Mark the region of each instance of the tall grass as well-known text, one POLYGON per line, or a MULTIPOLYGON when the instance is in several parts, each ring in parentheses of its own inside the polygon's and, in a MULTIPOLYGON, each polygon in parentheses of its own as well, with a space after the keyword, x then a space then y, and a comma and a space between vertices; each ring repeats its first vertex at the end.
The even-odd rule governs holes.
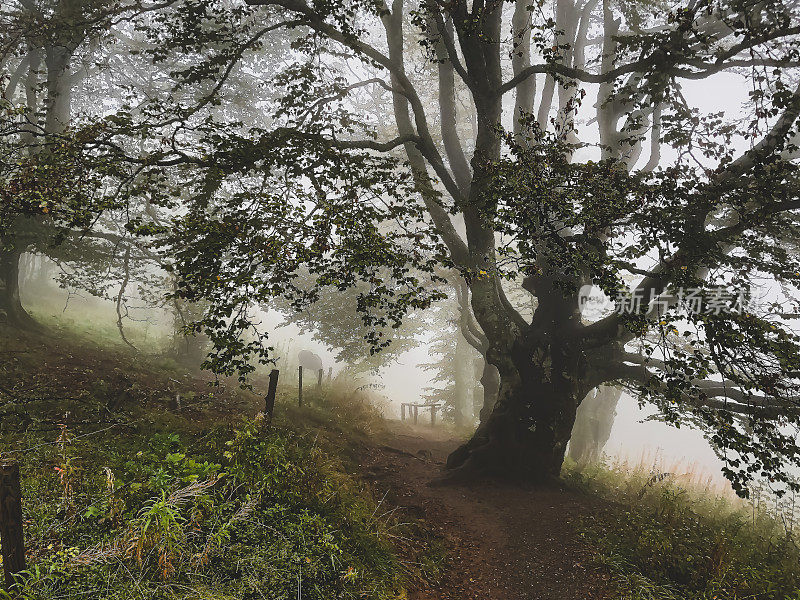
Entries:
POLYGON ((608 506, 581 523, 581 533, 598 548, 598 558, 614 575, 621 600, 745 600, 800 599, 800 550, 794 528, 766 505, 760 495, 749 501, 736 497, 724 483, 691 464, 676 462, 672 464, 618 461, 585 466, 579 469, 576 464, 566 464, 563 476, 572 486, 611 501, 608 506))
POLYGON ((376 503, 366 487, 348 472, 337 455, 317 436, 287 428, 266 429, 262 419, 244 419, 234 426, 218 425, 197 435, 176 432, 148 433, 112 438, 80 438, 63 429, 56 444, 45 444, 23 458, 26 533, 31 565, 13 596, 30 600, 91 597, 114 598, 295 598, 301 591, 304 598, 324 600, 331 598, 395 598, 402 593, 402 568, 391 542, 398 526, 376 503))

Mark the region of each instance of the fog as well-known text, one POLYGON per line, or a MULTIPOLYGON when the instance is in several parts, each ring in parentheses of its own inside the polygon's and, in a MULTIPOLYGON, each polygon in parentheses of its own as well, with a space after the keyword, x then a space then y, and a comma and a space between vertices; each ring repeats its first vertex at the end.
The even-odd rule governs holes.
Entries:
MULTIPOLYGON (((723 488, 728 486, 720 474, 721 461, 699 431, 686 427, 680 429, 649 418, 658 413, 652 406, 640 406, 635 396, 624 392, 616 409, 616 415, 609 439, 604 448, 605 459, 611 464, 619 462, 659 472, 673 470, 690 471, 700 479, 709 478, 723 488)), ((122 341, 116 329, 116 315, 114 300, 95 297, 79 289, 63 289, 54 279, 46 283, 23 278, 22 299, 38 317, 51 319, 72 331, 121 345, 122 341)), ((370 370, 361 373, 352 385, 353 390, 369 385, 371 395, 384 416, 389 419, 400 419, 400 403, 420 403, 424 397, 442 386, 434 380, 435 375, 423 367, 431 361, 431 336, 418 337, 415 347, 398 355, 376 372, 370 370)), ((336 350, 315 339, 314 333, 303 333, 297 325, 286 321, 280 312, 269 310, 258 313, 259 326, 269 333, 269 343, 276 348, 275 357, 278 368, 288 360, 294 366, 299 350, 309 350, 321 356, 325 373, 331 367, 334 378, 348 366, 335 360, 336 350)), ((144 352, 155 356, 171 356, 171 316, 166 310, 149 307, 145 298, 127 297, 130 313, 124 324, 128 334, 144 352)), ((459 430, 459 435, 466 436, 471 429, 459 430)), ((423 414, 420 422, 427 425, 427 417, 423 414)), ((436 427, 453 427, 441 424, 436 427)))
POLYGON ((421 1, 391 0, 0 0, 0 539, 5 597, 38 600, 87 598, 465 600, 800 599, 800 4, 800 0, 653 0, 421 1))

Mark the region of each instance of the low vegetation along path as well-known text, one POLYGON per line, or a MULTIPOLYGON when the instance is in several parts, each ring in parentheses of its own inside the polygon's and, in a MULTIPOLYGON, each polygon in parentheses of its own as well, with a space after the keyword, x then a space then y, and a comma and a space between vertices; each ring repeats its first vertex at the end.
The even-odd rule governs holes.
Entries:
POLYGON ((607 576, 592 564, 592 552, 576 531, 580 519, 595 518, 602 508, 598 501, 556 486, 530 489, 490 482, 472 486, 437 484, 446 457, 459 443, 441 431, 423 427, 413 428, 392 424, 382 444, 369 449, 361 461, 367 477, 373 481, 376 489, 410 518, 420 519, 439 532, 447 548, 447 567, 435 583, 411 592, 411 600, 462 600, 476 598, 484 600, 584 600, 610 598, 607 576))

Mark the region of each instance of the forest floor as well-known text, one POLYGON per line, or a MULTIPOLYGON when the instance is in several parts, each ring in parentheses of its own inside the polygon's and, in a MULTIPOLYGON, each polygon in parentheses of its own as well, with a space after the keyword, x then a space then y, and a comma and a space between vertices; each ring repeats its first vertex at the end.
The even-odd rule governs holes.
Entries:
MULTIPOLYGON (((263 446, 260 435, 247 437, 272 470, 257 471, 270 482, 271 496, 258 518, 275 519, 270 538, 220 546, 220 556, 251 559, 251 568, 231 573, 228 558, 209 563, 199 575, 190 564, 168 580, 151 565, 125 558, 126 572, 101 560, 77 576, 61 550, 88 551, 116 536, 132 535, 154 499, 184 483, 185 471, 227 461, 220 445, 238 428, 253 426, 252 417, 263 408, 263 397, 223 378, 212 388, 208 375, 191 372, 166 356, 137 354, 90 331, 57 330, 44 337, 0 329, 0 448, 4 457, 20 460, 30 518, 27 533, 31 560, 45 579, 32 578, 25 599, 84 598, 113 583, 118 598, 242 598, 241 590, 250 585, 269 590, 272 598, 295 598, 293 583, 298 560, 315 560, 304 581, 325 591, 319 598, 341 597, 342 590, 357 591, 358 596, 413 600, 610 600, 622 598, 800 600, 800 543, 782 518, 683 480, 681 474, 654 472, 650 466, 619 471, 602 464, 564 470, 562 483, 533 488, 486 481, 463 485, 441 485, 444 462, 461 441, 451 429, 388 421, 344 380, 308 390, 308 402, 298 408, 295 383, 290 378, 279 387, 270 445, 263 446), (338 541, 332 547, 346 553, 339 563, 328 559, 329 546, 309 542, 298 523, 275 511, 278 505, 297 518, 315 516, 338 541), (118 505, 106 501, 109 472, 131 485, 120 488, 124 512, 107 517, 118 505), (321 479, 313 486, 302 479, 272 476, 291 468, 321 479), (64 519, 64 501, 74 497, 79 520, 64 519), (343 488, 333 496, 320 481, 343 488), (63 472, 69 469, 71 486, 63 489, 63 472), (201 596, 193 591, 197 585, 209 587, 201 596), (187 593, 172 594, 179 584, 187 593)), ((207 523, 225 522, 234 507, 224 487, 218 490, 207 523)), ((194 531, 181 537, 180 556, 190 557, 207 542, 194 531)), ((254 380, 256 391, 265 389, 264 374, 254 380)), ((239 526, 250 535, 250 521, 239 526)))
POLYGON ((479 485, 465 486, 439 483, 445 458, 460 442, 443 430, 421 426, 413 427, 389 421, 388 432, 378 445, 366 447, 360 461, 366 478, 372 481, 375 489, 408 518, 423 520, 441 536, 446 546, 447 565, 436 581, 410 592, 411 600, 584 600, 611 598, 609 576, 593 559, 594 551, 578 534, 576 527, 582 520, 600 518, 608 505, 601 500, 560 486, 528 488, 487 481, 479 485))

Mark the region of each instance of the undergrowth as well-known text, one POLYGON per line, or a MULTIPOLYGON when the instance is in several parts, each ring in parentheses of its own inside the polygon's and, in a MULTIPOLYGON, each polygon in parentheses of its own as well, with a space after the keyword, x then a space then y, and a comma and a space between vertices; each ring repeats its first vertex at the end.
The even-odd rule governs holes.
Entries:
POLYGON ((796 536, 777 519, 714 486, 661 470, 602 464, 579 467, 571 462, 564 467, 563 476, 572 486, 612 502, 595 515, 583 518, 580 532, 598 551, 598 559, 614 576, 620 600, 800 600, 800 550, 796 536))
POLYGON ((84 597, 124 598, 297 598, 299 586, 303 598, 396 598, 400 590, 399 566, 388 539, 395 524, 380 515, 366 490, 336 460, 302 434, 265 430, 261 420, 243 420, 236 428, 218 427, 190 443, 175 433, 145 436, 103 449, 74 438, 64 428, 56 443, 27 458, 23 465, 26 526, 31 567, 16 591, 18 597, 33 599, 84 597))
POLYGON ((298 407, 292 382, 280 387, 274 423, 268 424, 260 414, 253 417, 263 399, 223 387, 205 396, 202 383, 183 373, 160 375, 138 362, 136 367, 125 365, 125 354, 111 355, 98 349, 90 361, 66 342, 56 349, 21 339, 3 346, 0 371, 5 377, 0 393, 3 406, 54 414, 63 402, 62 388, 69 388, 71 414, 58 421, 22 418, 1 433, 2 459, 16 459, 22 472, 24 526, 29 570, 20 576, 11 596, 28 600, 93 598, 134 599, 375 599, 403 598, 405 581, 425 574, 410 569, 396 541, 406 539, 406 531, 354 472, 351 462, 367 435, 381 427, 378 412, 368 404, 349 402, 347 385, 307 390, 308 406, 298 407), (111 405, 100 382, 109 380, 114 373, 129 379, 124 400, 111 405), (173 401, 176 392, 183 394, 184 406, 176 408, 173 401), (158 389, 172 386, 166 394, 158 389))

